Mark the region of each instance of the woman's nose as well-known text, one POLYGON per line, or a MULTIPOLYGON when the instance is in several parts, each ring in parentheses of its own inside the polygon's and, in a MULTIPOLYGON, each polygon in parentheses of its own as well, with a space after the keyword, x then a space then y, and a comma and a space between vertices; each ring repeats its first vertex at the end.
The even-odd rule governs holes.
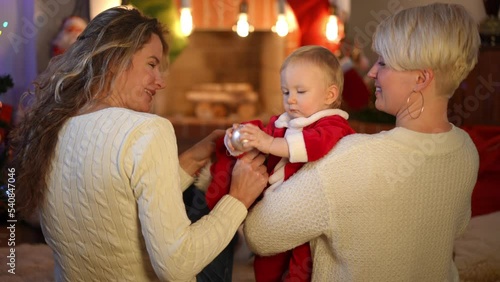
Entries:
POLYGON ((157 87, 158 89, 162 89, 166 87, 166 84, 165 79, 162 75, 158 75, 155 82, 156 82, 157 87))
POLYGON ((375 63, 370 69, 367 74, 367 76, 373 79, 376 79, 378 70, 378 63, 375 63))

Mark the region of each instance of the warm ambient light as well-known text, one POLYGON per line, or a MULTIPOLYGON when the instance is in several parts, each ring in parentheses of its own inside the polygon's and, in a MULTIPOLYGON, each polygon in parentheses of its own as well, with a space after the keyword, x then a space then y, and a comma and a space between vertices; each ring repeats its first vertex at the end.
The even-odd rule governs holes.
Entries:
POLYGON ((287 20, 285 14, 285 0, 278 0, 278 13, 277 20, 275 26, 272 27, 272 31, 277 33, 280 37, 283 37, 287 35, 289 31, 289 28, 287 20))
POLYGON ((332 1, 331 3, 330 1, 330 14, 326 27, 326 37, 328 41, 335 43, 339 43, 345 35, 344 32, 344 26, 343 22, 339 18, 337 13, 337 9, 336 2, 332 1))
POLYGON ((245 37, 249 35, 251 25, 248 23, 248 17, 246 13, 240 13, 238 17, 238 19, 237 23, 235 27, 233 27, 233 31, 235 28, 236 33, 241 37, 245 37))
POLYGON ((235 26, 233 26, 233 31, 235 31, 240 37, 244 37, 248 36, 250 32, 253 32, 254 28, 249 24, 248 19, 248 14, 247 16, 248 10, 248 6, 247 1, 243 0, 240 5, 240 13, 239 13, 237 22, 235 26))
POLYGON ((340 40, 339 31, 339 25, 338 18, 334 15, 330 15, 329 18, 328 22, 326 26, 326 36, 328 40, 333 42, 336 41, 340 40))
POLYGON ((289 31, 288 23, 284 14, 279 14, 277 18, 277 21, 274 27, 273 26, 273 31, 277 33, 279 36, 283 37, 287 35, 289 31))
MULTIPOLYGON (((90 19, 92 19, 97 15, 103 11, 112 7, 114 7, 119 6, 123 4, 127 4, 127 1, 115 0, 89 0, 90 19)), ((60 1, 58 2, 63 2, 61 1, 60 1)), ((67 1, 66 1, 64 2, 69 2, 67 1)))
POLYGON ((192 33, 193 27, 193 21, 191 13, 191 9, 188 7, 182 7, 181 10, 180 19, 180 23, 181 31, 183 35, 188 36, 192 33))

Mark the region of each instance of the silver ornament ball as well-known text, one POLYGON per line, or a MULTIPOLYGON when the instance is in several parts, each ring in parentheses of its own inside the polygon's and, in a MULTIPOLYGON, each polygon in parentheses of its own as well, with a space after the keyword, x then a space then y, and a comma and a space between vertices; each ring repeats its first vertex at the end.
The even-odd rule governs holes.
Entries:
POLYGON ((242 125, 239 126, 239 127, 232 131, 231 143, 234 148, 238 151, 243 151, 248 150, 248 148, 244 148, 243 144, 249 141, 241 138, 242 133, 241 135, 240 129, 244 126, 242 125))

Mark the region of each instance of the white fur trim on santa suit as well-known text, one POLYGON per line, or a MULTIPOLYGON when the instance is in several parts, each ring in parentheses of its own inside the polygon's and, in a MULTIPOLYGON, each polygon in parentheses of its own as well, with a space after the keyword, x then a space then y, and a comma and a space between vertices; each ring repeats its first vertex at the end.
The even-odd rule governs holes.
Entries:
POLYGON ((288 162, 287 158, 282 158, 279 163, 275 166, 273 173, 270 175, 268 180, 269 184, 274 184, 281 180, 282 182, 285 176, 284 171, 284 167, 287 162, 288 164, 288 162))
POLYGON ((349 116, 347 112, 339 109, 328 109, 326 110, 320 111, 308 117, 301 117, 292 119, 286 112, 280 115, 278 119, 275 122, 275 127, 280 128, 288 128, 293 127, 298 128, 302 128, 311 124, 324 117, 338 115, 342 117, 347 120, 349 116))
POLYGON ((288 144, 289 148, 289 161, 293 163, 296 162, 308 162, 307 152, 304 139, 302 132, 303 128, 315 122, 324 117, 337 115, 347 120, 349 115, 345 111, 338 109, 329 109, 320 111, 308 117, 302 117, 291 119, 287 112, 283 113, 275 122, 275 127, 280 128, 288 128, 285 134, 285 138, 288 144))
POLYGON ((212 180, 212 176, 210 170, 212 163, 210 160, 199 172, 199 173, 195 178, 194 184, 196 188, 206 193, 207 190, 212 180))
POLYGON ((302 128, 297 128, 291 127, 287 129, 284 138, 285 138, 289 148, 289 161, 293 163, 298 162, 307 162, 308 160, 307 150, 305 144, 305 142, 302 131, 302 128))

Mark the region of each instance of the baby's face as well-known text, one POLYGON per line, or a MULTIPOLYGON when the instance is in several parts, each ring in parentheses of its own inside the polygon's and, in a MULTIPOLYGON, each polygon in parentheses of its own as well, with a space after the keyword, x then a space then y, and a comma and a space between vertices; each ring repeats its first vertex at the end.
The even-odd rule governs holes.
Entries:
POLYGON ((283 95, 283 102, 285 110, 292 118, 303 117, 308 117, 317 112, 323 110, 328 109, 338 96, 338 88, 335 86, 328 86, 325 79, 325 75, 321 69, 314 64, 307 62, 300 61, 298 62, 291 62, 281 73, 281 87, 283 95))

